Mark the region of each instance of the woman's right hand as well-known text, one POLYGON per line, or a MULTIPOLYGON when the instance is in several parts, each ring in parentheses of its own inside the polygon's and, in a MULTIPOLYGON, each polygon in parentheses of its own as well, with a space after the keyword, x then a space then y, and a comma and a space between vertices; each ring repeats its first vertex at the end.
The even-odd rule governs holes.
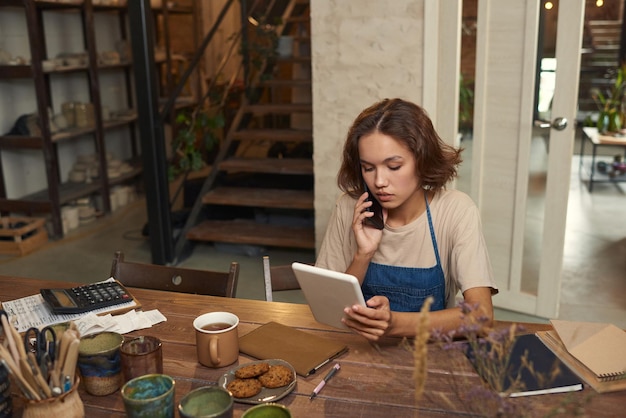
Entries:
MULTIPOLYGON (((365 192, 358 199, 355 205, 352 226, 358 248, 358 252, 364 254, 373 254, 377 249, 381 240, 383 231, 369 226, 365 225, 364 221, 366 217, 371 216, 371 212, 367 212, 367 208, 371 206, 372 202, 366 200, 369 193, 365 192)), ((385 219, 387 214, 385 209, 383 209, 383 219, 385 219)))

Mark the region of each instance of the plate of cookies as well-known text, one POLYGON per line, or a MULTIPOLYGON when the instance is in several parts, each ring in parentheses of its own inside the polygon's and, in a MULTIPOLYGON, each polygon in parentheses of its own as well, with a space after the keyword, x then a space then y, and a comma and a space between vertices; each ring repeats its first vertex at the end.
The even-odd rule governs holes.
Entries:
POLYGON ((233 396, 235 402, 253 404, 257 404, 276 401, 288 395, 296 386, 296 373, 293 367, 286 361, 279 359, 270 359, 268 360, 256 361, 244 364, 232 369, 221 377, 218 382, 219 385, 229 391, 233 396))

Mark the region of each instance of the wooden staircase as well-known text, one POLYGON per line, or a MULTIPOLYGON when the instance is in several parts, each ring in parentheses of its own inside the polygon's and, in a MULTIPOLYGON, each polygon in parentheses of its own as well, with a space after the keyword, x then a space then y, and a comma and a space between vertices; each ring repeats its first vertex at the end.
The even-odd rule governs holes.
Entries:
POLYGON ((604 92, 610 89, 614 82, 613 72, 619 65, 619 53, 622 21, 593 20, 588 22, 589 33, 583 46, 583 53, 581 59, 581 68, 579 84, 579 96, 578 105, 580 113, 596 113, 598 108, 591 96, 591 89, 597 88, 604 92))
POLYGON ((259 100, 253 103, 245 98, 234 118, 210 173, 204 182, 184 229, 175 250, 178 258, 187 241, 212 242, 311 249, 315 249, 314 219, 312 111, 311 93, 310 24, 308 1, 291 0, 282 17, 283 25, 281 35, 289 35, 294 37, 294 52, 292 56, 281 56, 271 59, 264 73, 273 75, 254 84, 259 100), (223 215, 217 219, 210 215, 217 211, 223 215))

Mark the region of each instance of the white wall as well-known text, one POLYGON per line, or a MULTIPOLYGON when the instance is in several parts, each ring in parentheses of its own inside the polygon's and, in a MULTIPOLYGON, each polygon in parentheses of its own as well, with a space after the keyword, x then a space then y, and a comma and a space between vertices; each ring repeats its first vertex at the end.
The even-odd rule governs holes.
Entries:
POLYGON ((313 108, 316 238, 318 249, 324 234, 329 217, 339 193, 335 178, 340 165, 342 147, 349 127, 360 111, 382 98, 399 97, 421 103, 422 95, 424 0, 396 0, 392 1, 368 0, 311 0, 312 63, 313 79, 313 108))

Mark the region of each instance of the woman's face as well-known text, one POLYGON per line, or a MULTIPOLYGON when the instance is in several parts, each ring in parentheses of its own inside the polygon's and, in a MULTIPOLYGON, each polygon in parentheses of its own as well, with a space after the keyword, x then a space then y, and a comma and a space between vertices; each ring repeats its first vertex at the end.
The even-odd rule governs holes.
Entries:
POLYGON ((377 132, 359 138, 358 147, 363 178, 371 192, 378 199, 382 206, 388 209, 391 216, 395 209, 409 209, 404 204, 413 202, 420 197, 415 193, 420 190, 416 170, 415 158, 405 144, 389 136, 377 132))

